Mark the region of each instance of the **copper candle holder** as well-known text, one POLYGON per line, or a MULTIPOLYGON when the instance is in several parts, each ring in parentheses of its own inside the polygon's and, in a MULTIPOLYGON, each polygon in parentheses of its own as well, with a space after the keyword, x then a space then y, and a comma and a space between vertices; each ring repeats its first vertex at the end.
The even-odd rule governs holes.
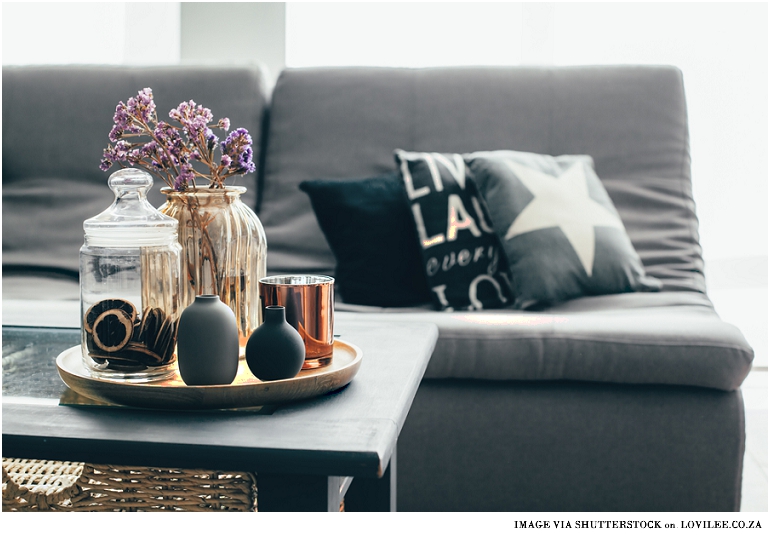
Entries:
POLYGON ((273 305, 286 307, 286 321, 297 330, 305 343, 306 353, 303 369, 313 369, 325 366, 331 362, 333 346, 334 278, 327 276, 297 274, 299 275, 281 275, 265 277, 259 280, 259 289, 262 306, 265 307, 273 305))

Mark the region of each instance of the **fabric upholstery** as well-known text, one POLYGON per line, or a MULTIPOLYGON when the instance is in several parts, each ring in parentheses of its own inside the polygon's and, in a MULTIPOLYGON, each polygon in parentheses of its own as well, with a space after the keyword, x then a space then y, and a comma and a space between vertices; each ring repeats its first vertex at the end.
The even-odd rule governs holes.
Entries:
POLYGON ((588 154, 594 158, 596 170, 615 205, 649 276, 662 280, 664 290, 706 290, 691 186, 686 109, 681 71, 672 67, 642 66, 598 67, 477 67, 417 69, 369 68, 337 68, 285 69, 279 78, 273 92, 260 213, 272 251, 268 256, 268 272, 304 271, 333 273, 334 258, 310 209, 309 200, 296 188, 301 181, 321 176, 348 177, 374 176, 394 169, 391 152, 396 148, 413 151, 456 153, 504 149, 549 154, 588 154))
POLYGON ((633 384, 661 384, 695 386, 727 390, 738 388, 752 367, 753 352, 738 328, 722 321, 714 312, 707 299, 689 292, 669 292, 661 294, 621 294, 571 300, 568 308, 537 312, 502 310, 442 313, 416 309, 378 312, 374 309, 355 308, 355 313, 345 312, 345 307, 338 307, 337 317, 352 320, 394 322, 431 322, 439 326, 439 340, 424 377, 433 379, 535 380, 562 380, 633 384))
POLYGON ((741 477, 745 441, 743 400, 740 391, 724 392, 711 389, 649 385, 632 386, 595 383, 444 380, 423 380, 398 441, 397 511, 522 511, 526 512, 651 511, 738 511, 740 507, 741 477))
MULTIPOLYGON (((44 67, 3 67, 3 160, 2 164, 3 208, 3 271, 46 268, 67 270, 77 275, 80 247, 83 242, 82 222, 107 208, 114 198, 107 184, 108 177, 117 167, 106 173, 99 169, 103 149, 107 146, 115 108, 119 101, 125 102, 146 86, 152 88, 160 120, 181 102, 190 99, 211 109, 216 118, 230 117, 232 128, 245 127, 254 139, 255 161, 259 150, 263 111, 267 100, 263 73, 256 67, 159 67, 48 66, 44 67)), ((233 184, 246 186, 249 190, 243 200, 251 206, 256 206, 256 179, 253 173, 239 178, 233 184)), ((164 201, 157 179, 149 201, 158 208, 164 201)))

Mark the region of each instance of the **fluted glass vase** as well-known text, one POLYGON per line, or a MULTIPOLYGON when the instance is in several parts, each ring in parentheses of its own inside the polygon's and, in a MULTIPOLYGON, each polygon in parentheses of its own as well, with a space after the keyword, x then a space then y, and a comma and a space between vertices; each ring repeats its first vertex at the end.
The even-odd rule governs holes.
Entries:
POLYGON ((180 298, 184 308, 193 303, 197 295, 218 295, 221 301, 229 306, 235 314, 238 325, 240 345, 243 351, 250 335, 262 322, 262 309, 259 292, 259 280, 266 275, 266 262, 267 246, 263 226, 254 211, 241 201, 240 197, 247 188, 230 186, 223 189, 195 188, 181 192, 166 188, 161 189, 168 201, 160 208, 161 212, 176 219, 179 223, 178 230, 179 240, 182 247, 182 281, 180 298))

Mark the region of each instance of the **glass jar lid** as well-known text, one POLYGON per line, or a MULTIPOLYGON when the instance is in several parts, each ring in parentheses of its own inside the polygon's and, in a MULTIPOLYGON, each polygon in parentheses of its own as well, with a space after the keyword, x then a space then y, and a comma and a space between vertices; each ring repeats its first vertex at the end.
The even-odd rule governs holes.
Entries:
POLYGON ((126 168, 113 173, 107 181, 115 196, 114 201, 105 211, 85 221, 83 226, 87 245, 93 246, 129 248, 144 246, 161 246, 177 240, 178 224, 177 220, 160 212, 148 202, 147 195, 153 184, 153 180, 150 174, 140 169, 126 168))

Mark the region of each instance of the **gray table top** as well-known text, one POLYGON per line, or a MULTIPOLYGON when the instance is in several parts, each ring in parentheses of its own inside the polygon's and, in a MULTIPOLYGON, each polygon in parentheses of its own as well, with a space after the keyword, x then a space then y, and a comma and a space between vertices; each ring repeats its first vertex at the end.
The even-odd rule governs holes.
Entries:
POLYGON ((3 327, 3 396, 2 419, 4 456, 128 465, 307 474, 379 477, 386 468, 437 339, 437 326, 426 323, 377 323, 336 321, 335 334, 363 349, 362 367, 349 385, 338 391, 306 401, 277 407, 272 411, 164 411, 110 407, 61 406, 58 399, 67 388, 60 379, 54 362, 58 353, 80 342, 77 328, 3 327))

